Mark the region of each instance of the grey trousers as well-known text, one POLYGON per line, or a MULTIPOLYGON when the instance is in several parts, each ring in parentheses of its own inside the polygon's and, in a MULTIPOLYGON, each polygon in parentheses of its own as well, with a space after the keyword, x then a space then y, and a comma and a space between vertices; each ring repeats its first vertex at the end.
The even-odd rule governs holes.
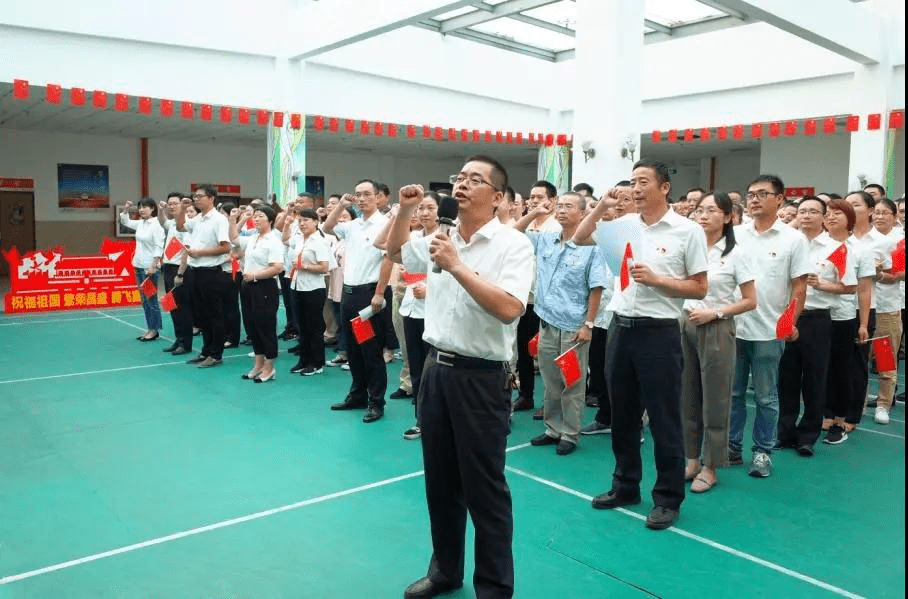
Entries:
POLYGON ((716 320, 701 326, 691 323, 686 314, 681 318, 683 363, 682 386, 682 417, 685 454, 690 460, 702 456, 704 465, 715 468, 728 466, 728 445, 731 399, 735 369, 736 353, 735 323, 733 319, 716 320))
POLYGON ((583 409, 585 405, 586 376, 588 361, 589 342, 579 345, 576 349, 580 365, 581 379, 571 387, 567 388, 559 368, 554 362, 555 358, 576 344, 570 340, 575 335, 576 331, 562 329, 546 323, 541 323, 540 328, 539 353, 539 366, 544 385, 544 419, 546 434, 551 437, 578 443, 583 409))

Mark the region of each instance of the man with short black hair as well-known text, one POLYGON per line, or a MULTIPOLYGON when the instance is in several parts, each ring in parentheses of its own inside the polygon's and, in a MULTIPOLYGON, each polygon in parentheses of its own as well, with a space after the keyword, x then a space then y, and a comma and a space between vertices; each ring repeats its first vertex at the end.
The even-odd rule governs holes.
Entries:
POLYGON ((376 183, 377 193, 377 203, 378 209, 383 215, 387 215, 390 211, 391 208, 390 203, 390 189, 385 183, 376 183))
POLYGON ((573 187, 572 191, 576 192, 582 195, 588 199, 594 197, 594 188, 587 183, 579 183, 573 187))
POLYGON ((885 188, 881 185, 876 183, 871 183, 864 186, 863 190, 871 195, 874 199, 878 201, 882 198, 886 197, 886 192, 885 188))
POLYGON ((182 266, 183 252, 181 251, 168 258, 166 254, 166 249, 171 242, 175 238, 182 243, 187 239, 188 233, 177 231, 176 217, 181 210, 181 202, 182 194, 178 192, 170 192, 167 197, 165 208, 161 213, 165 215, 165 219, 162 224, 166 232, 165 253, 162 260, 162 269, 164 277, 165 292, 171 292, 178 306, 169 312, 173 322, 175 340, 172 345, 162 350, 173 355, 183 355, 192 351, 193 330, 192 299, 190 291, 191 286, 186 284, 176 284, 177 278, 184 283, 186 266, 182 266), (181 265, 184 271, 180 273, 181 265))

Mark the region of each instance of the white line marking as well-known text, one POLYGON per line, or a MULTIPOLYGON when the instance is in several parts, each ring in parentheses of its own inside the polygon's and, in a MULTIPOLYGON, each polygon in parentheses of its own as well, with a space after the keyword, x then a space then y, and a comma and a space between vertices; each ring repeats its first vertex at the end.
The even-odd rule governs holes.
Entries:
POLYGON ((64 319, 38 320, 27 320, 18 322, 0 323, 0 326, 23 326, 37 324, 44 324, 53 323, 53 324, 77 321, 96 320, 107 318, 104 316, 94 316, 92 317, 64 319))
POLYGON ((856 427, 856 430, 873 433, 875 434, 902 439, 904 440, 905 438, 904 436, 888 433, 883 432, 871 429, 860 427, 856 427))
MULTIPOLYGON (((869 416, 874 414, 874 408, 865 408, 864 414, 869 416)), ((903 423, 906 421, 893 418, 890 415, 890 421, 894 422, 903 423)))
MULTIPOLYGON (((27 382, 63 378, 123 371, 174 365, 185 364, 185 361, 173 361, 166 362, 133 366, 81 372, 18 379, 0 380, 0 384, 5 384, 27 382)), ((248 357, 244 354, 225 356, 222 359, 231 359, 241 357, 248 357)))
MULTIPOLYGON (((666 530, 735 556, 768 568, 836 594, 851 599, 865 599, 860 595, 856 594, 774 563, 714 541, 675 527, 671 527, 666 530)), ((506 470, 534 481, 585 500, 590 502, 593 497, 581 492, 507 465, 506 470)), ((623 508, 617 508, 614 510, 639 520, 645 521, 647 517, 623 508)))
MULTIPOLYGON (((113 316, 97 311, 95 312, 109 319, 114 320, 121 323, 141 331, 148 330, 123 320, 113 316)), ((162 335, 161 336, 159 332, 160 338, 171 341, 175 341, 173 338, 162 335)))

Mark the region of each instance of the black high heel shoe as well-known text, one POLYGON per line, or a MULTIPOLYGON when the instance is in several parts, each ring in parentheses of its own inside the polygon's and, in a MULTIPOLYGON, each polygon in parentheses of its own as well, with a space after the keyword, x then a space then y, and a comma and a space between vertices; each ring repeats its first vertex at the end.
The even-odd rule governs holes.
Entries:
POLYGON ((143 342, 147 342, 156 340, 160 338, 160 334, 159 332, 155 332, 154 336, 150 337, 145 337, 143 336, 138 338, 139 340, 143 342))

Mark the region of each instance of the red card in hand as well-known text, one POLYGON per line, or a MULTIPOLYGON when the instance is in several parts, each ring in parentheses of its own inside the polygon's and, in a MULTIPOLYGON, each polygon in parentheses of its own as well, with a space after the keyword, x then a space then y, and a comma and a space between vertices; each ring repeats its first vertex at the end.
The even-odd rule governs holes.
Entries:
POLYGON ((406 285, 410 286, 426 280, 428 275, 425 273, 411 273, 404 271, 402 273, 402 277, 406 285))
POLYGON ((155 283, 149 278, 145 278, 139 287, 141 291, 146 298, 151 298, 157 294, 157 287, 155 283))
POLYGON ((167 245, 165 249, 164 255, 166 259, 171 260, 185 248, 178 238, 174 236, 167 245))
POLYGON ((231 275, 233 280, 235 280, 238 273, 240 269, 239 261, 235 256, 231 256, 231 275))
POLYGON ((895 250, 892 253, 892 263, 891 274, 898 274, 905 271, 905 240, 903 239, 898 242, 895 250))
POLYGON ((173 295, 172 290, 163 296, 161 300, 161 307, 164 312, 170 312, 176 309, 178 306, 173 295))
POLYGON ((579 358, 575 348, 571 348, 553 360, 559 368, 563 377, 566 387, 570 388, 581 379, 581 370, 579 358))
POLYGON ((834 265, 838 272, 839 278, 843 279, 846 273, 847 257, 847 248, 845 243, 842 243, 839 247, 828 256, 827 260, 834 265))
POLYGON ((792 335, 794 331, 795 325, 794 315, 797 309, 798 303, 796 298, 791 301, 788 307, 782 314, 777 322, 776 329, 776 340, 782 340, 786 339, 792 335))
POLYGON ((356 340, 358 344, 363 344, 376 336, 370 320, 364 320, 358 316, 351 320, 352 329, 356 340))
POLYGON ((880 337, 872 340, 874 355, 878 372, 889 372, 898 370, 894 355, 893 347, 889 337, 880 337))
POLYGON ((630 285, 630 263, 633 259, 631 244, 627 242, 621 265, 619 276, 620 282, 620 290, 623 291, 630 285))
POLYGON ((539 333, 537 332, 530 340, 528 344, 528 352, 530 356, 534 359, 538 357, 539 333))

